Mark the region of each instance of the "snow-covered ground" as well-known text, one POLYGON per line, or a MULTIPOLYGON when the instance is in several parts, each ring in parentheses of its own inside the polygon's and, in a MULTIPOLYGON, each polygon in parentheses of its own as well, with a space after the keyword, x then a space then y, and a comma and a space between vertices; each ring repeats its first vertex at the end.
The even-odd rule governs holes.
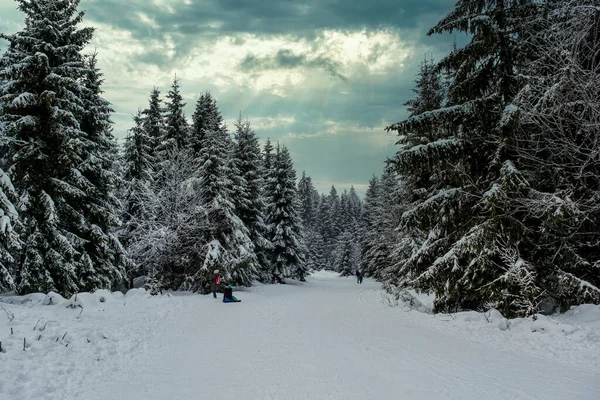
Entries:
POLYGON ((460 313, 452 316, 431 315, 391 306, 377 283, 367 280, 360 286, 351 278, 343 279, 326 271, 313 276, 304 284, 259 286, 235 293, 243 303, 225 304, 208 296, 180 294, 152 298, 139 289, 124 296, 107 293, 80 294, 75 302, 54 296, 51 306, 44 295, 1 299, 0 320, 0 399, 225 399, 231 400, 304 399, 486 399, 600 399, 600 307, 583 306, 559 317, 507 321, 495 314, 460 313))

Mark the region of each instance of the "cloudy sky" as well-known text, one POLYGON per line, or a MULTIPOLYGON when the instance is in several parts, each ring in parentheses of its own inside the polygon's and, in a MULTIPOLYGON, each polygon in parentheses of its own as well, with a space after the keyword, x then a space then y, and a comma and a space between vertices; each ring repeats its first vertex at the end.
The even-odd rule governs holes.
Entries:
MULTIPOLYGON (((304 169, 313 179, 319 191, 328 191, 332 183, 339 189, 349 188, 352 184, 363 193, 370 177, 381 172, 384 160, 394 153, 394 134, 384 132, 384 127, 403 118, 405 114, 403 103, 412 97, 413 82, 418 65, 426 55, 438 58, 450 49, 453 37, 426 37, 427 30, 453 8, 453 0, 105 0, 82 0, 79 7, 86 12, 85 24, 97 28, 92 47, 99 52, 99 64, 105 75, 105 97, 115 106, 115 133, 122 138, 131 124, 131 116, 140 107, 145 107, 150 90, 156 85, 165 95, 175 74, 179 77, 187 104, 186 113, 190 117, 200 92, 211 90, 225 118, 232 122, 240 112, 250 119, 261 141, 268 137, 289 146, 299 176, 304 169)), ((12 0, 1 0, 0 5, 0 32, 13 33, 22 27, 23 17, 12 0)), ((0 41, 0 53, 7 44, 0 41)))

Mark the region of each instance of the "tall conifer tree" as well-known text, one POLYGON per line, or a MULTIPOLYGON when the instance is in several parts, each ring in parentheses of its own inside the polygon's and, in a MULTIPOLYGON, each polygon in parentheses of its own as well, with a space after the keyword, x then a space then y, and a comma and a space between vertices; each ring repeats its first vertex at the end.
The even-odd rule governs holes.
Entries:
POLYGON ((154 158, 156 158, 156 151, 161 141, 165 134, 165 128, 164 109, 162 105, 162 101, 159 89, 155 87, 151 92, 149 100, 148 108, 143 111, 143 128, 146 134, 149 138, 149 155, 154 158))
POLYGON ((298 200, 296 190, 296 175, 289 152, 285 146, 278 146, 271 170, 271 174, 269 184, 274 190, 268 206, 268 220, 270 232, 270 239, 274 247, 272 251, 272 274, 274 278, 292 277, 303 281, 307 273, 307 266, 305 260, 306 249, 303 241, 301 220, 298 211, 298 200))
POLYGON ((181 150, 187 148, 190 137, 189 126, 185 117, 184 108, 186 104, 183 99, 180 90, 179 80, 175 77, 172 85, 166 97, 169 101, 166 106, 165 123, 165 130, 158 146, 158 150, 161 154, 160 158, 164 159, 169 152, 175 149, 181 150))
POLYGON ((14 172, 11 177, 18 193, 24 201, 25 238, 24 253, 18 268, 18 289, 21 293, 54 290, 66 295, 82 290, 111 287, 121 281, 123 271, 118 259, 120 251, 118 241, 110 232, 116 221, 112 211, 112 179, 109 171, 100 171, 108 162, 107 153, 111 151, 110 138, 109 106, 100 96, 101 79, 94 62, 87 62, 81 52, 92 38, 93 28, 78 28, 83 19, 83 13, 77 11, 79 0, 18 0, 19 8, 26 16, 24 30, 15 34, 2 36, 10 43, 1 63, 0 78, 7 83, 1 87, 2 113, 0 117, 11 142, 7 158, 14 172))
POLYGON ((262 156, 256 135, 247 119, 243 121, 241 114, 236 123, 235 144, 233 158, 239 179, 243 187, 234 188, 235 195, 234 200, 236 213, 248 229, 253 243, 260 267, 260 275, 265 278, 264 274, 270 269, 269 253, 273 246, 267 238, 268 232, 264 214, 266 207, 263 195, 264 175, 262 164, 262 156))

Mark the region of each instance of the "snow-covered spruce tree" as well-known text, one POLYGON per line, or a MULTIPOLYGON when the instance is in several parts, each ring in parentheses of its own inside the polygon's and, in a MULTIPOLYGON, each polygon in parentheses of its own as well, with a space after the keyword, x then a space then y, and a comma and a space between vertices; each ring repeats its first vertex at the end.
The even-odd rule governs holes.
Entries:
POLYGON ((322 195, 315 189, 314 192, 314 200, 313 200, 315 216, 312 233, 306 240, 307 246, 308 246, 309 256, 313 265, 316 270, 320 270, 327 269, 330 265, 330 260, 327 259, 327 248, 325 239, 322 233, 324 230, 319 219, 320 211, 323 199, 322 195))
POLYGON ((440 108, 444 100, 444 89, 441 81, 440 72, 433 59, 425 59, 420 65, 418 74, 413 91, 417 96, 404 104, 410 116, 419 115, 426 112, 435 110, 440 108))
MULTIPOLYGON (((272 206, 271 202, 272 202, 275 190, 276 181, 272 179, 274 164, 274 159, 273 146, 269 138, 267 138, 263 151, 262 158, 263 189, 261 193, 262 199, 265 207, 264 211, 265 223, 267 227, 267 234, 266 238, 270 241, 268 213, 272 206)), ((273 278, 271 262, 272 260, 271 251, 268 256, 267 264, 268 268, 267 270, 261 270, 259 278, 264 282, 273 282, 273 278)))
MULTIPOLYGON (((1 160, 0 163, 0 293, 15 290, 16 265, 16 261, 12 255, 18 254, 22 244, 19 235, 14 228, 22 228, 21 223, 17 209, 15 205, 18 198, 16 194, 15 190, 9 177, 2 168, 6 167, 6 160, 1 160)), ((8 139, 5 135, 3 125, 0 117, 0 151, 3 155, 8 147, 8 139)), ((2 108, 0 102, 0 115, 2 115, 2 108)), ((0 79, 0 87, 3 85, 0 79)), ((3 68, 0 63, 0 70, 3 68)))
POLYGON ((334 185, 332 185, 328 198, 329 206, 329 214, 328 218, 329 230, 327 240, 331 240, 332 244, 336 242, 339 236, 343 230, 340 219, 341 215, 341 208, 340 197, 334 185))
POLYGON ((324 269, 328 266, 325 257, 325 245, 323 237, 319 231, 315 230, 310 230, 304 233, 304 239, 307 249, 306 257, 307 269, 309 271, 319 271, 324 269))
POLYGON ((343 208, 344 210, 344 223, 347 228, 348 229, 352 230, 354 234, 358 235, 360 230, 360 220, 362 213, 362 202, 359 197, 353 185, 349 190, 346 195, 346 203, 343 208))
POLYGON ((359 221, 361 217, 362 213, 362 206, 363 208, 362 202, 359 197, 354 187, 355 186, 351 186, 348 197, 348 204, 349 224, 355 228, 353 229, 358 229, 359 221))
POLYGON ((300 206, 299 212, 301 217, 305 242, 307 248, 306 259, 309 271, 325 269, 325 264, 324 256, 325 246, 322 235, 320 231, 317 219, 317 215, 320 197, 313 184, 312 179, 304 173, 298 183, 298 195, 300 206))
POLYGON ((325 243, 325 257, 327 265, 333 263, 333 253, 339 237, 342 232, 342 228, 340 222, 340 198, 334 185, 332 185, 329 195, 322 197, 319 210, 319 229, 325 243))
POLYGON ((360 255, 355 236, 349 229, 341 235, 334 252, 333 270, 339 272, 341 276, 347 276, 354 275, 359 268, 360 255))
POLYGON ((361 230, 358 221, 360 210, 360 201, 353 187, 351 194, 345 189, 340 197, 338 216, 339 230, 341 232, 335 241, 335 245, 332 256, 333 262, 333 269, 342 273, 342 275, 348 273, 352 273, 359 268, 360 260, 360 248, 359 243, 361 236, 361 230), (342 259, 345 264, 341 266, 342 259), (347 264, 350 259, 352 264, 347 264))
POLYGON ((228 132, 221 128, 216 130, 205 130, 203 140, 198 158, 200 183, 196 189, 210 224, 210 229, 204 239, 203 262, 191 266, 184 283, 181 289, 199 291, 209 291, 211 274, 214 269, 219 269, 227 281, 236 285, 249 285, 257 277, 259 265, 254 251, 255 247, 251 240, 249 230, 235 213, 235 207, 233 197, 234 192, 230 157, 232 146, 232 142, 228 132))
MULTIPOLYGON (((426 60, 421 63, 413 91, 417 94, 415 98, 404 103, 411 118, 419 119, 423 117, 428 118, 431 113, 442 108, 445 102, 443 95, 444 91, 441 87, 441 73, 433 60, 426 60)), ((436 141, 438 134, 445 135, 449 133, 437 128, 436 122, 432 121, 430 126, 405 133, 397 143, 400 147, 398 153, 410 157, 414 153, 418 155, 432 146, 443 148, 444 142, 439 147, 436 141)), ((412 196, 412 201, 416 203, 424 201, 430 194, 431 190, 435 190, 436 176, 431 174, 431 168, 421 170, 413 170, 401 177, 405 186, 412 196)), ((415 162, 419 162, 418 158, 415 162)))
POLYGON ((411 194, 406 184, 400 177, 387 167, 380 181, 380 190, 376 208, 376 213, 374 230, 380 239, 373 243, 371 247, 372 254, 367 256, 373 262, 372 267, 375 271, 377 279, 394 287, 405 286, 400 283, 403 276, 401 272, 407 262, 417 251, 422 243, 420 236, 416 237, 397 228, 403 215, 412 205, 410 201, 411 194), (374 254, 380 253, 379 257, 374 254))
MULTIPOLYGON (((389 250, 389 265, 386 269, 384 276, 379 275, 383 282, 394 287, 404 287, 410 284, 412 278, 409 267, 411 263, 407 262, 422 246, 428 232, 424 232, 417 226, 400 224, 396 243, 389 250)), ((421 63, 414 90, 416 97, 404 104, 407 108, 410 117, 418 117, 441 108, 445 102, 444 95, 445 91, 441 82, 441 74, 434 61, 426 59, 421 63)), ((389 206, 404 211, 409 210, 423 202, 437 189, 435 175, 431 175, 431 169, 419 169, 411 169, 410 173, 399 176, 401 184, 396 186, 397 194, 394 201, 389 206)), ((406 153, 410 156, 413 151, 420 152, 423 147, 429 145, 435 136, 437 126, 433 125, 428 128, 435 133, 431 135, 428 130, 418 130, 404 134, 399 141, 400 149, 398 154, 406 153)), ((367 226, 372 226, 368 232, 372 235, 378 228, 379 212, 371 213, 376 209, 381 207, 380 198, 385 193, 379 193, 377 200, 367 194, 370 204, 367 226)), ((368 246, 363 253, 368 252, 378 242, 371 237, 368 246)))
MULTIPOLYGON (((496 307, 506 316, 529 314, 536 310, 519 305, 524 297, 534 302, 539 293, 538 288, 521 287, 504 265, 504 253, 517 251, 525 233, 512 199, 521 197, 525 179, 516 163, 517 158, 514 149, 515 130, 511 102, 519 89, 519 67, 523 64, 526 52, 522 52, 518 40, 523 36, 524 18, 535 13, 534 1, 501 0, 486 2, 464 0, 458 2, 455 9, 431 30, 429 34, 458 31, 471 34, 471 41, 464 47, 454 51, 440 62, 440 67, 452 71, 453 81, 449 84, 446 108, 421 113, 391 127, 402 136, 411 136, 417 140, 399 151, 394 163, 400 176, 409 177, 416 171, 430 176, 425 189, 427 199, 414 205, 403 217, 403 230, 420 230, 428 235, 418 252, 407 261, 404 271, 416 288, 436 293, 435 310, 466 308, 496 307)), ((517 267, 528 269, 526 261, 517 267)))
POLYGON ((364 255, 366 261, 365 266, 364 274, 368 276, 372 276, 385 281, 390 279, 383 273, 395 263, 391 256, 392 256, 394 246, 400 241, 396 229, 400 218, 399 211, 399 199, 397 198, 398 188, 397 176, 388 168, 386 168, 377 186, 376 197, 371 205, 373 206, 371 223, 368 227, 367 244, 364 255))
POLYGON ((195 111, 192 117, 193 123, 191 130, 189 145, 195 155, 199 155, 200 153, 206 132, 211 131, 215 131, 221 129, 225 129, 223 119, 217 105, 216 100, 212 96, 210 92, 205 92, 200 95, 196 105, 195 111))
MULTIPOLYGON (((525 65, 527 82, 514 101, 514 113, 519 125, 515 148, 521 161, 520 168, 529 179, 522 184, 523 198, 519 199, 518 206, 526 211, 521 221, 527 232, 517 250, 506 254, 506 264, 513 281, 525 291, 540 293, 545 305, 565 310, 576 303, 600 303, 600 250, 597 245, 600 237, 597 227, 600 222, 600 164, 598 156, 598 139, 600 135, 600 61, 598 54, 600 47, 600 3, 578 0, 548 1, 544 4, 545 11, 530 19, 530 34, 524 44, 531 52, 531 62, 525 65)), ((535 308, 536 304, 528 295, 515 298, 522 308, 535 308)))
MULTIPOLYGON (((13 290, 15 289, 15 260, 12 254, 17 254, 21 247, 22 243, 14 228, 16 225, 20 224, 19 215, 14 204, 16 200, 16 194, 10 179, 2 169, 0 169, 0 293, 13 290)), ((0 140, 4 140, 2 128, 0 124, 0 140)))
POLYGON ((312 185, 312 179, 306 176, 306 171, 302 171, 302 176, 298 182, 297 188, 297 192, 300 204, 300 214, 304 227, 309 226, 312 222, 313 214, 312 216, 313 208, 313 204, 312 189, 315 189, 312 185))
POLYGON ((149 154, 151 157, 156 158, 156 151, 161 141, 165 134, 165 127, 164 110, 162 105, 162 101, 160 97, 160 91, 155 87, 151 92, 148 108, 143 110, 143 128, 149 139, 148 146, 149 144, 149 154))
MULTIPOLYGON (((122 219, 123 223, 119 231, 119 237, 124 246, 128 248, 132 240, 139 235, 139 230, 146 231, 150 228, 140 224, 152 224, 156 203, 151 187, 154 180, 153 173, 154 159, 151 154, 153 141, 145 129, 145 123, 142 112, 138 112, 133 118, 135 126, 130 130, 125 142, 123 158, 124 164, 124 173, 123 177, 124 187, 122 198, 123 214, 122 219)), ((133 288, 133 280, 136 276, 143 275, 148 272, 139 261, 134 258, 131 267, 128 272, 129 285, 133 288)))
POLYGON ((364 206, 360 224, 361 228, 360 245, 360 268, 364 276, 372 276, 372 272, 370 270, 369 259, 367 255, 375 242, 376 229, 377 203, 379 199, 380 184, 379 179, 375 176, 373 176, 369 183, 365 196, 364 206))
POLYGON ((233 156, 234 163, 241 182, 246 186, 242 188, 234 189, 235 195, 234 202, 236 209, 236 213, 249 231, 251 239, 255 247, 255 252, 260 266, 259 271, 261 280, 268 279, 268 272, 270 268, 269 254, 273 246, 267 238, 268 232, 265 215, 266 207, 263 195, 264 173, 262 166, 262 156, 257 137, 248 120, 242 120, 241 116, 236 122, 235 144, 233 156))
POLYGON ((122 271, 117 262, 118 242, 109 232, 115 220, 111 208, 111 177, 98 169, 103 166, 107 149, 109 106, 98 96, 100 83, 92 77, 98 73, 87 64, 81 52, 92 38, 93 29, 76 27, 82 22, 83 14, 77 11, 79 0, 18 0, 19 8, 26 16, 24 30, 13 35, 1 35, 10 45, 2 57, 0 77, 5 83, 0 96, 2 107, 1 119, 7 136, 10 140, 6 159, 11 163, 11 178, 24 205, 21 214, 25 222, 23 255, 18 266, 18 289, 19 293, 57 291, 67 296, 81 289, 108 288, 122 280, 122 271), (93 196, 103 190, 107 191, 95 201, 93 196))
POLYGON ((378 225, 382 218, 381 211, 383 209, 382 204, 383 198, 382 194, 383 190, 382 183, 379 178, 376 182, 374 177, 371 181, 371 185, 375 184, 375 186, 371 186, 367 192, 367 198, 368 214, 366 214, 364 235, 361 250, 360 264, 363 275, 369 277, 376 277, 378 272, 378 267, 386 267, 389 254, 391 253, 390 248, 386 254, 380 254, 381 247, 379 242, 382 231, 378 225))
POLYGON ((305 260, 306 249, 302 232, 302 224, 299 212, 299 207, 296 189, 296 173, 289 152, 285 146, 278 145, 269 178, 269 186, 273 188, 272 197, 268 203, 267 218, 269 229, 269 237, 274 247, 272 251, 272 279, 291 277, 303 281, 307 273, 307 266, 305 260))
POLYGON ((349 197, 348 192, 345 188, 340 197, 340 202, 338 214, 338 219, 340 228, 340 235, 347 230, 348 230, 351 224, 351 219, 349 207, 349 197))
POLYGON ((175 77, 171 88, 166 96, 169 101, 166 106, 165 123, 165 127, 164 134, 157 147, 158 156, 162 160, 166 160, 165 155, 172 154, 171 150, 176 149, 185 149, 189 144, 189 135, 190 137, 189 127, 185 117, 184 108, 186 104, 183 100, 180 90, 179 80, 175 77))
POLYGON ((274 162, 273 145, 268 137, 264 146, 263 155, 263 164, 262 162, 263 177, 265 184, 265 190, 263 195, 267 201, 272 197, 273 188, 270 187, 270 179, 274 162))
POLYGON ((323 260, 325 268, 330 268, 332 263, 331 257, 331 253, 330 224, 329 220, 330 216, 330 204, 326 195, 321 193, 317 213, 316 228, 322 240, 323 246, 323 260))
MULTIPOLYGON (((124 155, 125 168, 124 177, 127 181, 140 180, 148 182, 152 182, 153 168, 153 163, 154 159, 151 154, 151 146, 152 140, 145 128, 146 124, 144 119, 143 112, 138 110, 137 114, 133 116, 134 127, 130 129, 126 138, 123 151, 124 155)), ((130 215, 135 215, 138 213, 133 213, 130 215)))
POLYGON ((101 97, 102 92, 103 75, 97 66, 97 54, 95 53, 87 57, 81 85, 81 97, 84 109, 80 117, 80 129, 85 133, 82 160, 78 168, 81 173, 78 184, 86 196, 80 208, 82 214, 87 221, 80 226, 79 236, 86 241, 81 252, 81 268, 78 272, 78 283, 80 290, 92 292, 98 288, 116 287, 123 280, 125 269, 131 263, 115 232, 120 223, 118 213, 120 206, 116 191, 118 177, 114 168, 117 154, 116 143, 112 134, 112 122, 109 117, 113 111, 109 103, 101 97))
POLYGON ((310 176, 307 176, 304 170, 302 176, 298 183, 298 196, 300 203, 300 214, 304 228, 308 230, 314 230, 316 226, 317 209, 316 208, 315 199, 318 199, 318 194, 315 189, 310 176))
MULTIPOLYGON (((273 146, 271 139, 267 138, 267 140, 263 149, 262 164, 263 177, 264 187, 262 192, 263 200, 265 204, 266 209, 270 208, 270 203, 273 198, 273 194, 275 191, 275 181, 270 178, 273 176, 274 159, 273 146)), ((267 213, 265 210, 265 217, 267 213)))

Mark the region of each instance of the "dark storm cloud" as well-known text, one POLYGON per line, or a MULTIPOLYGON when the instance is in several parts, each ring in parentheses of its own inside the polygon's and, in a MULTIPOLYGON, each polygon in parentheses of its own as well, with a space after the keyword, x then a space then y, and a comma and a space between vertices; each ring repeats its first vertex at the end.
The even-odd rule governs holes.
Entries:
POLYGON ((166 34, 178 34, 182 49, 186 49, 187 35, 199 35, 206 38, 216 38, 225 34, 234 36, 238 33, 251 33, 259 35, 282 34, 289 34, 311 39, 319 30, 326 29, 351 30, 355 29, 389 27, 400 29, 414 29, 426 22, 429 26, 447 12, 451 5, 449 0, 378 0, 374 1, 362 0, 204 0, 195 0, 188 4, 178 2, 171 6, 159 5, 147 0, 90 0, 82 2, 82 6, 94 20, 129 30, 138 38, 158 38, 166 34), (137 16, 140 11, 155 21, 156 25, 152 30, 137 16))
POLYGON ((307 54, 296 54, 292 51, 288 49, 281 49, 274 56, 258 57, 249 53, 240 65, 241 70, 247 72, 253 72, 277 69, 317 68, 322 69, 329 73, 330 75, 343 81, 347 81, 346 77, 342 75, 339 71, 341 67, 340 63, 334 61, 323 56, 320 56, 314 59, 309 59, 307 54))
MULTIPOLYGON (((454 39, 449 35, 426 39, 425 32, 448 12, 452 5, 450 0, 301 0, 192 0, 190 4, 170 1, 155 2, 147 0, 82 0, 81 7, 86 10, 88 18, 131 32, 133 37, 143 42, 150 40, 164 41, 171 40, 175 46, 173 55, 166 57, 160 53, 139 56, 137 61, 163 68, 178 60, 182 60, 197 51, 197 39, 201 38, 207 44, 226 35, 233 37, 236 44, 244 46, 243 34, 252 34, 264 37, 275 35, 288 35, 297 39, 315 40, 321 36, 324 29, 348 31, 362 29, 370 30, 383 28, 395 30, 404 38, 420 42, 426 42, 429 46, 448 49, 454 39), (152 20, 152 25, 140 17, 140 13, 152 20)), ((319 68, 340 79, 347 78, 339 72, 336 63, 320 57, 304 67, 319 68)), ((309 61, 301 55, 290 55, 280 52, 270 66, 268 60, 259 60, 267 66, 284 68, 287 62, 309 61)), ((371 56, 374 61, 378 55, 375 51, 371 56)), ((250 57, 246 66, 255 61, 250 57)))
POLYGON ((139 31, 140 34, 146 34, 146 28, 143 23, 136 22, 136 12, 143 12, 155 20, 162 32, 171 32, 204 34, 208 25, 220 23, 219 32, 224 33, 249 32, 254 33, 272 33, 309 32, 316 29, 354 29, 364 27, 392 26, 402 28, 415 28, 425 16, 433 14, 438 16, 449 8, 449 0, 378 0, 374 1, 356 0, 269 0, 194 0, 189 4, 177 3, 168 8, 169 1, 160 6, 150 1, 132 0, 128 1, 112 0, 88 0, 81 3, 96 20, 139 31))

